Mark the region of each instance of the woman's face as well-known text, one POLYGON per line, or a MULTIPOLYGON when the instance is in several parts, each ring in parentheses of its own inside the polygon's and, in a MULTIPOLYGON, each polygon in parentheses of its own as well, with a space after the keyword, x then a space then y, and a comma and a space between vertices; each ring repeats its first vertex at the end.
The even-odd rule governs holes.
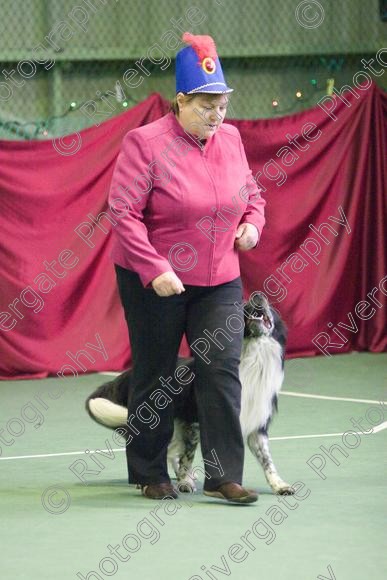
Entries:
POLYGON ((186 103, 184 93, 178 93, 177 98, 179 109, 179 115, 177 118, 184 130, 192 134, 201 139, 207 139, 215 134, 225 117, 227 109, 228 99, 227 94, 214 95, 204 94, 198 94, 190 101, 186 103))

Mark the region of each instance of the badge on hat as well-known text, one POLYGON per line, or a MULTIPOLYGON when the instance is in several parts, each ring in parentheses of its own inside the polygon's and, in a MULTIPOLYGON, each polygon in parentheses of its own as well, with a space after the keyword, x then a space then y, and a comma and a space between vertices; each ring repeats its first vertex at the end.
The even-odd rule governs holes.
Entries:
POLYGON ((229 88, 225 81, 221 65, 217 54, 214 40, 209 35, 194 35, 186 31, 182 37, 182 41, 190 45, 178 51, 176 58, 176 93, 181 92, 189 94, 196 93, 211 93, 216 94, 229 93, 234 90, 229 88))

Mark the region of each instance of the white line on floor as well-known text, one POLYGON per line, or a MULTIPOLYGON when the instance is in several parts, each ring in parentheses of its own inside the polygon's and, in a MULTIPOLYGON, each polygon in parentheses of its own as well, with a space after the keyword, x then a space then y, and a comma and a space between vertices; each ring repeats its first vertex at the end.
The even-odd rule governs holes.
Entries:
POLYGON ((360 399, 340 397, 328 396, 319 395, 303 393, 288 391, 280 391, 281 395, 310 398, 339 401, 352 402, 372 404, 380 404, 387 405, 387 401, 376 400, 360 399))
MULTIPOLYGON (((353 398, 339 397, 319 395, 304 393, 294 392, 285 390, 280 392, 281 395, 298 397, 311 398, 317 399, 339 401, 350 402, 370 404, 379 404, 381 403, 387 405, 387 401, 374 400, 353 398)), ((120 372, 111 372, 107 371, 105 372, 96 373, 98 374, 116 377, 120 375, 120 372)))
MULTIPOLYGON (((375 401, 371 399, 353 399, 349 397, 331 397, 327 395, 314 395, 310 393, 298 393, 294 391, 281 391, 279 395, 286 395, 290 397, 304 397, 307 399, 322 399, 328 401, 345 401, 349 403, 365 403, 368 405, 379 405, 381 402, 383 405, 387 405, 387 401, 375 401)), ((113 371, 105 371, 97 374, 102 375, 106 375, 110 377, 117 377, 121 374, 113 371)))
MULTIPOLYGON (((270 437, 269 439, 271 443, 271 441, 299 439, 317 438, 328 437, 340 437, 345 433, 329 433, 327 434, 323 434, 301 435, 297 436, 275 437, 270 437)), ((370 435, 381 431, 387 429, 387 420, 381 424, 373 428, 373 432, 368 435, 370 435)), ((354 432, 350 430, 348 432, 355 433, 358 435, 365 435, 361 432, 354 432)))
MULTIPOLYGON (((4 457, 0 457, 0 460, 6 460, 29 459, 41 458, 58 457, 65 456, 84 455, 86 451, 75 451, 73 452, 66 452, 58 453, 42 454, 32 455, 18 456, 4 457)), ((115 452, 121 452, 126 450, 122 448, 114 449, 107 450, 109 449, 100 450, 103 452, 108 453, 112 451, 115 452)), ((90 455, 96 452, 94 451, 90 451, 90 455)))
MULTIPOLYGON (((73 452, 68 452, 45 454, 18 456, 4 457, 0 457, 0 460, 11 460, 28 459, 43 458, 67 456, 84 455, 86 451, 75 451, 73 452)), ((301 439, 315 438, 334 437, 342 436, 344 433, 328 433, 324 434, 316 434, 292 436, 274 437, 270 437, 270 441, 277 441, 301 439)), ((381 431, 387 429, 387 420, 381 424, 373 428, 373 432, 370 435, 381 431)), ((126 450, 122 448, 116 449, 105 449, 100 451, 107 453, 114 452, 122 452, 126 450)), ((359 435, 365 435, 361 432, 356 432, 359 435)), ((90 453, 95 453, 95 451, 90 451, 90 453)))

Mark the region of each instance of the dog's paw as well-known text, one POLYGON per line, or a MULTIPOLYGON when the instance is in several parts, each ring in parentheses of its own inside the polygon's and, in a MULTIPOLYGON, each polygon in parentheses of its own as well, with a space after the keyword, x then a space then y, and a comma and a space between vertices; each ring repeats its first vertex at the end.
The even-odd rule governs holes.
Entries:
POLYGON ((194 480, 192 477, 187 477, 187 476, 181 479, 178 479, 177 486, 178 486, 178 490, 183 493, 194 493, 197 489, 195 485, 194 480))
POLYGON ((278 495, 293 495, 295 492, 294 488, 290 485, 285 482, 281 482, 283 483, 277 485, 272 488, 274 493, 278 495))

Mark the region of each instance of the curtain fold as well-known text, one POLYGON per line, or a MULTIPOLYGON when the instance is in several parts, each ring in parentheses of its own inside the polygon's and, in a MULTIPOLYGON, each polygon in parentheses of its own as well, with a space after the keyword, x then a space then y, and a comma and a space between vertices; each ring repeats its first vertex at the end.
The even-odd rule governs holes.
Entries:
MULTIPOLYGON (((262 290, 281 313, 289 328, 288 356, 329 355, 356 350, 382 351, 386 349, 386 247, 384 234, 386 222, 386 154, 387 96, 373 83, 368 89, 356 90, 358 95, 349 93, 298 114, 270 120, 227 120, 240 130, 250 165, 267 201, 267 222, 258 249, 239 255, 246 298, 255 290, 262 290)), ((155 120, 167 112, 168 104, 159 94, 152 94, 146 101, 110 120, 57 141, 0 141, 1 248, 0 261, 1 283, 0 320, 0 379, 38 378, 126 368, 130 362, 130 350, 124 317, 117 293, 114 269, 109 257, 110 247, 111 215, 107 211, 107 195, 114 165, 123 137, 130 129, 155 120)), ((181 353, 188 354, 188 346, 183 342, 181 353)))

